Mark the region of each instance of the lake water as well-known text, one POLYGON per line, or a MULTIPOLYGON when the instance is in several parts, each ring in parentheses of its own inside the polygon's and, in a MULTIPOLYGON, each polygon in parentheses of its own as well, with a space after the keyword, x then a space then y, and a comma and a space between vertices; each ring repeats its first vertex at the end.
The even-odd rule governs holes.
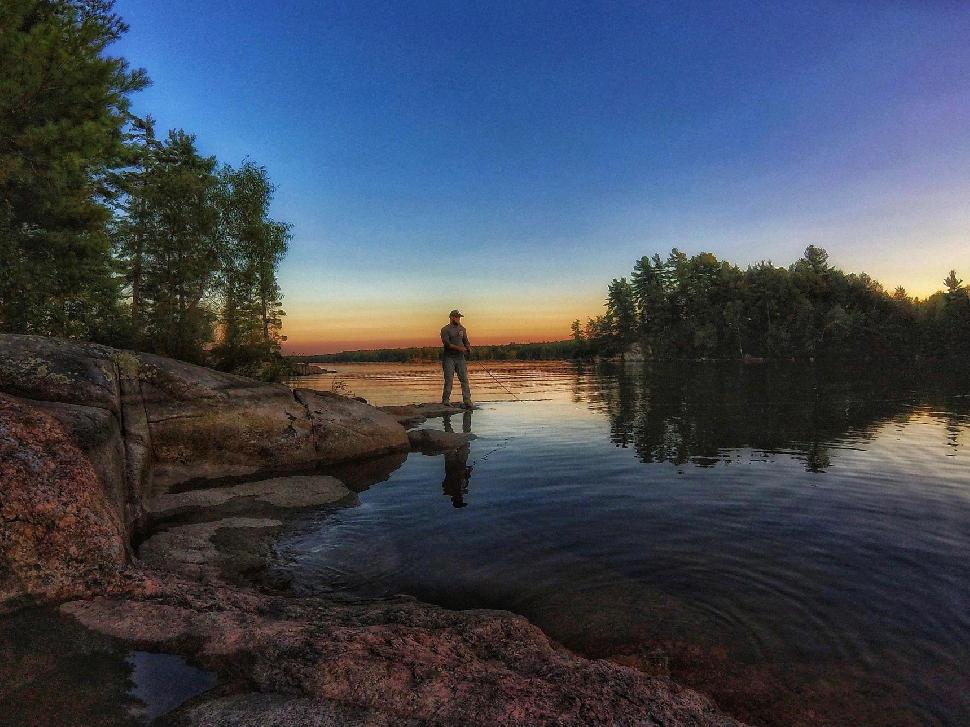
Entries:
MULTIPOLYGON (((359 506, 304 518, 278 545, 296 590, 306 593, 340 591, 375 596, 404 592, 451 607, 497 607, 523 614, 558 641, 591 657, 608 657, 703 689, 730 713, 756 724, 970 725, 970 385, 965 375, 781 366, 702 365, 583 367, 567 364, 472 363, 472 387, 480 410, 423 425, 471 430, 478 435, 467 453, 433 457, 413 453, 396 470, 353 483, 361 492, 359 506)), ((441 395, 438 365, 331 365, 339 373, 301 379, 293 385, 348 390, 377 404, 435 400, 441 395)))

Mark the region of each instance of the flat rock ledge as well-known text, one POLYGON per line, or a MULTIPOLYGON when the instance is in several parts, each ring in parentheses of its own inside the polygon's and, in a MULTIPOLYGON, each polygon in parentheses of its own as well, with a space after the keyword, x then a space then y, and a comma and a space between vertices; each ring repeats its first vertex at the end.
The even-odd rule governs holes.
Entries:
POLYGON ((394 417, 403 427, 411 427, 423 423, 426 419, 461 414, 467 411, 462 405, 434 403, 433 402, 404 405, 382 406, 377 408, 394 417))
POLYGON ((139 545, 137 554, 142 564, 161 572, 174 574, 187 579, 210 583, 225 581, 247 584, 265 572, 271 557, 272 541, 282 528, 285 520, 300 512, 332 504, 355 504, 358 498, 339 480, 331 476, 312 475, 281 477, 236 485, 165 494, 147 501, 146 510, 158 529, 139 545))
MULTIPOLYGON (((250 560, 237 553, 226 553, 216 545, 215 537, 226 531, 243 531, 242 537, 253 546, 260 544, 262 531, 269 530, 276 531, 283 526, 282 521, 266 518, 230 517, 218 520, 177 526, 157 532, 140 545, 138 555, 142 563, 160 573, 171 573, 193 580, 208 582, 219 582, 228 579, 228 574, 240 569, 240 560, 250 560)), ((250 555, 255 566, 263 561, 258 551, 250 555)))
POLYGON ((311 475, 307 476, 284 476, 231 486, 215 487, 163 494, 145 501, 145 512, 153 519, 167 519, 202 510, 209 511, 238 507, 251 511, 254 505, 264 504, 277 508, 304 508, 324 505, 352 496, 352 492, 339 480, 332 476, 311 475))

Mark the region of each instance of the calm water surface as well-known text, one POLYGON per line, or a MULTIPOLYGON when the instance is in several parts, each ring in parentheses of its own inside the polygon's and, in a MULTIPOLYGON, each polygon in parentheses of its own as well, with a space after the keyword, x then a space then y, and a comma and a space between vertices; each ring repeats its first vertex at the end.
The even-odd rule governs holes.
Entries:
MULTIPOLYGON (((757 724, 965 725, 970 723, 970 391, 965 376, 764 366, 577 367, 569 364, 491 364, 473 364, 473 392, 483 407, 465 417, 429 421, 428 426, 468 429, 479 435, 468 452, 446 458, 412 454, 382 482, 362 481, 359 506, 304 520, 279 545, 296 589, 305 593, 343 591, 375 596, 403 592, 452 607, 500 607, 523 614, 560 642, 592 657, 609 657, 702 688, 731 713, 757 724)), ((332 389, 335 380, 375 404, 435 400, 441 392, 437 365, 333 365, 339 374, 301 379, 296 385, 332 389)))

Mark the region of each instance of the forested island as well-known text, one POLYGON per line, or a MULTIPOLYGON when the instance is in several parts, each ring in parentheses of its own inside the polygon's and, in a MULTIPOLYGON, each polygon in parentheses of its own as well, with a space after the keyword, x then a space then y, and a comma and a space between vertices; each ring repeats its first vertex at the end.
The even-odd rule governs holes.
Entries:
POLYGON ((36 334, 85 340, 160 354, 263 378, 277 378, 281 369, 281 293, 276 274, 290 236, 289 224, 270 219, 268 210, 274 189, 265 168, 248 159, 236 167, 200 153, 195 136, 179 128, 159 135, 152 118, 131 113, 130 96, 150 83, 146 72, 105 51, 128 30, 109 2, 59 1, 8 3, 1 13, 0 55, 4 60, 0 98, 0 333, 36 334))
POLYGON ((872 358, 956 357, 970 355, 970 290, 952 269, 943 282, 946 288, 924 299, 910 297, 902 286, 890 292, 866 273, 847 273, 829 264, 827 251, 810 244, 801 258, 785 268, 766 261, 742 269, 706 251, 691 257, 674 247, 665 259, 658 254, 638 259, 629 278, 614 279, 609 285, 605 313, 582 324, 578 319, 571 324, 577 356, 616 355, 638 343, 644 356, 659 358, 872 358))

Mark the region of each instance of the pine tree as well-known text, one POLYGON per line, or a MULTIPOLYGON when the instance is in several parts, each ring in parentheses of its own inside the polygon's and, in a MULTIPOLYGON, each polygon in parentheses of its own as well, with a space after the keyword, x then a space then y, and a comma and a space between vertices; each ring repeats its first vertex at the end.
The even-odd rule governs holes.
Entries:
POLYGON ((963 281, 962 279, 958 279, 955 270, 950 269, 948 276, 943 281, 947 289, 948 296, 958 296, 963 290, 962 285, 963 281))
POLYGON ((637 312, 639 334, 645 336, 656 335, 660 330, 664 313, 665 296, 662 268, 656 255, 653 261, 648 256, 643 256, 636 262, 631 278, 637 312))
POLYGON ((941 348, 948 356, 963 357, 970 355, 970 296, 967 289, 962 285, 964 281, 958 278, 955 270, 951 270, 943 282, 947 289, 943 297, 943 307, 941 319, 941 332, 942 344, 941 348))
POLYGON ((116 318, 117 293, 111 274, 106 174, 123 163, 122 127, 125 122, 129 95, 147 84, 144 72, 130 70, 125 60, 107 55, 106 48, 127 30, 108 0, 6 0, 0 7, 0 179, 0 331, 99 338, 116 318))
POLYGON ((257 258, 257 298, 259 306, 263 346, 271 353, 278 353, 281 342, 287 340, 281 335, 282 317, 286 314, 282 309, 282 292, 279 286, 276 273, 280 262, 285 255, 291 235, 289 224, 267 220, 262 226, 263 232, 257 258))
POLYGON ((147 228, 142 258, 142 315, 147 343, 157 352, 185 360, 199 362, 204 361, 204 347, 211 340, 214 318, 212 297, 217 282, 221 253, 217 232, 218 212, 216 196, 215 158, 199 156, 193 136, 181 131, 172 131, 156 151, 152 169, 142 193, 151 225, 147 228))
POLYGON ((140 349, 144 344, 143 333, 144 264, 147 252, 146 247, 157 233, 158 218, 157 210, 151 202, 150 195, 160 144, 155 137, 154 127, 155 123, 150 115, 143 119, 132 117, 130 127, 126 135, 129 166, 113 177, 117 193, 115 201, 115 213, 111 226, 116 266, 120 273, 119 279, 122 286, 122 296, 129 301, 130 345, 140 349))
POLYGON ((637 332, 637 317, 634 290, 627 278, 623 277, 612 281, 609 287, 606 305, 607 311, 606 316, 613 324, 613 334, 619 344, 624 346, 635 340, 637 332))
POLYGON ((265 169, 247 161, 238 170, 226 165, 219 171, 220 183, 219 189, 222 293, 221 339, 214 352, 220 366, 229 369, 243 367, 255 361, 265 361, 278 353, 282 339, 280 332, 282 324, 281 293, 276 275, 278 265, 285 253, 290 235, 289 226, 268 218, 269 208, 274 190, 265 169))

